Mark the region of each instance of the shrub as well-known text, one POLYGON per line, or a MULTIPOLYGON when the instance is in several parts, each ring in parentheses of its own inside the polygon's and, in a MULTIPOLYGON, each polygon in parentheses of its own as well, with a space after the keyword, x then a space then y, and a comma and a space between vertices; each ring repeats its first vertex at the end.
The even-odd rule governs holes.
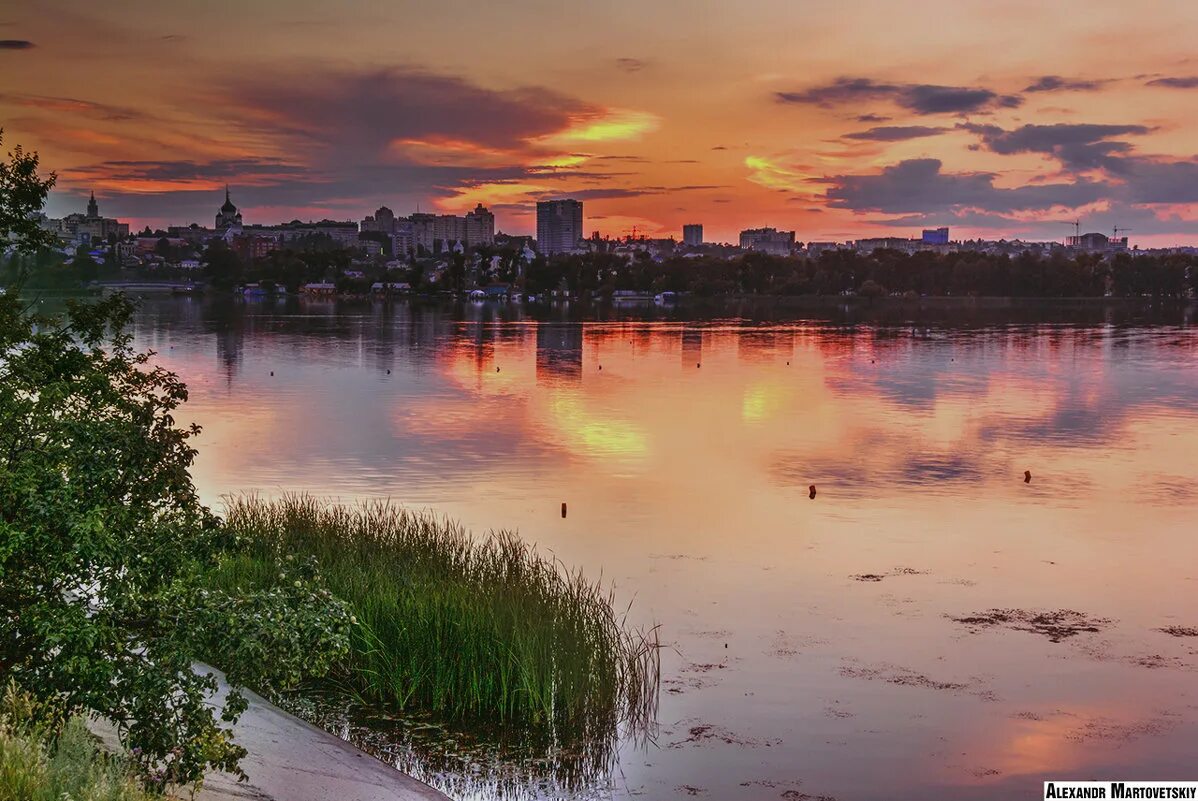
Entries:
POLYGON ((0 801, 63 801, 68 798, 83 801, 147 801, 158 796, 144 790, 131 766, 123 759, 100 752, 94 737, 88 732, 83 719, 77 716, 69 718, 60 729, 51 724, 53 717, 29 695, 19 691, 10 683, 0 705, 0 801))

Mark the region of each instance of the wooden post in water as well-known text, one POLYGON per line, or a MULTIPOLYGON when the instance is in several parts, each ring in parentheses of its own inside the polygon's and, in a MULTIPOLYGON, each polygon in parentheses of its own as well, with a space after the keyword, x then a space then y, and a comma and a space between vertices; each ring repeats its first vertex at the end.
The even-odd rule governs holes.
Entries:
POLYGON ((567 517, 567 503, 562 501, 561 506, 561 516, 563 519, 567 517))

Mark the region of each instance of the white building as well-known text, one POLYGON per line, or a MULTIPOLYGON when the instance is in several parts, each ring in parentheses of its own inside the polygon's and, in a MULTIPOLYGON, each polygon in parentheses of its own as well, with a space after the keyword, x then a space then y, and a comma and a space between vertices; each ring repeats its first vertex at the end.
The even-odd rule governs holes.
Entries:
POLYGON ((774 228, 744 229, 740 234, 740 248, 747 250, 752 250, 777 255, 789 255, 795 246, 795 231, 780 231, 774 228))

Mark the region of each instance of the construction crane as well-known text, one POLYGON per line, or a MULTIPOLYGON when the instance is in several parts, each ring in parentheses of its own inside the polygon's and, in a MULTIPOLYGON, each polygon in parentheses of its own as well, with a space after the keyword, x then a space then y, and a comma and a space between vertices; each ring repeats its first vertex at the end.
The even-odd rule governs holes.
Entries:
POLYGON ((1113 226, 1113 239, 1118 239, 1120 231, 1125 233, 1133 230, 1129 228, 1124 228, 1117 226, 1113 226))
POLYGON ((1080 218, 1073 221, 1066 221, 1058 223, 1068 225, 1074 227, 1075 233, 1073 240, 1074 245, 1078 244, 1080 237, 1080 218))

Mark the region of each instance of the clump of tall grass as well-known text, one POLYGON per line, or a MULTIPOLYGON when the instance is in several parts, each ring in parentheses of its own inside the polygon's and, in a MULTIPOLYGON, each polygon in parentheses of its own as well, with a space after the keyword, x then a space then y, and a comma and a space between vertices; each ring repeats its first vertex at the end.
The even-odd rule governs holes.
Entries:
POLYGON ((545 556, 506 531, 475 539, 458 524, 383 501, 348 507, 298 495, 270 501, 245 496, 228 499, 226 524, 240 544, 213 577, 223 587, 259 588, 277 580, 278 558, 315 559, 327 589, 350 604, 357 621, 350 654, 338 677, 367 704, 509 723, 545 725, 598 735, 621 723, 646 721, 655 713, 659 678, 657 630, 632 630, 616 608, 611 590, 545 556))
POLYGON ((93 801, 149 801, 162 798, 144 790, 132 769, 118 757, 102 753, 80 717, 70 718, 60 729, 38 715, 38 703, 10 684, 0 700, 0 801, 61 801, 66 798, 93 801))

